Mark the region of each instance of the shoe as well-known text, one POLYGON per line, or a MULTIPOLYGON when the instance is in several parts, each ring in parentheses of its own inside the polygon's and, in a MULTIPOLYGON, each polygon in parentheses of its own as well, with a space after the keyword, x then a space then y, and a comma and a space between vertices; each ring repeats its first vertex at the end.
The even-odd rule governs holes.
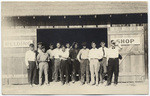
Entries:
POLYGON ((30 83, 30 87, 33 87, 32 83, 31 85, 30 83))
POLYGON ((108 84, 108 83, 104 86, 110 86, 112 84, 108 84))
POLYGON ((46 83, 45 85, 49 86, 51 84, 46 83))
POLYGON ((66 85, 70 85, 67 81, 66 84, 66 85))
POLYGON ((74 79, 72 82, 73 83, 75 83, 74 79))
POLYGON ((42 86, 42 84, 39 84, 39 86, 42 86))
POLYGON ((117 84, 114 84, 114 86, 117 86, 117 84))
POLYGON ((96 87, 97 86, 100 84, 96 83, 96 87))
POLYGON ((90 85, 94 85, 96 84, 91 82, 90 85))
POLYGON ((64 82, 61 82, 62 87, 64 84, 64 82))
POLYGON ((32 84, 32 86, 36 86, 36 84, 32 84))

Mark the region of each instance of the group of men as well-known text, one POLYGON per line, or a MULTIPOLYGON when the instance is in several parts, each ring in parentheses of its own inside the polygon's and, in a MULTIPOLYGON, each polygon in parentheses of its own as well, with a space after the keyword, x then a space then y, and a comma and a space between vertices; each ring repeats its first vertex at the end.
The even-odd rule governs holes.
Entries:
POLYGON ((39 70, 39 85, 42 85, 43 73, 44 71, 45 83, 43 84, 49 85, 49 78, 50 76, 53 81, 57 82, 60 80, 62 85, 67 84, 69 84, 70 79, 74 84, 76 80, 77 82, 77 77, 78 75, 80 82, 81 80, 81 85, 85 84, 86 83, 92 85, 99 85, 99 84, 104 82, 104 77, 107 73, 107 86, 111 85, 113 73, 114 75, 114 85, 118 85, 119 65, 119 60, 122 56, 118 53, 122 48, 118 42, 114 40, 111 40, 111 46, 112 47, 108 48, 105 46, 105 42, 100 42, 101 47, 97 48, 95 41, 91 43, 91 49, 87 48, 86 42, 82 42, 82 49, 78 49, 78 43, 73 43, 73 47, 72 45, 71 47, 69 43, 66 44, 66 46, 62 45, 58 42, 55 49, 54 50, 54 45, 50 44, 50 49, 46 51, 46 48, 41 44, 43 43, 38 43, 38 49, 36 52, 34 49, 34 44, 29 44, 30 50, 26 52, 25 58, 25 62, 29 71, 28 78, 28 80, 31 86, 33 86, 35 82, 36 72, 38 68, 39 70))

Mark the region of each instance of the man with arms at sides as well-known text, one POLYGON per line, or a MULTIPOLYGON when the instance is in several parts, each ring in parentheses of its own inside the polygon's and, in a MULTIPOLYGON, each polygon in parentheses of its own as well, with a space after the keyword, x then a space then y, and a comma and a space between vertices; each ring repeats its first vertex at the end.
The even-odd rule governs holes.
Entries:
POLYGON ((62 45, 62 50, 60 56, 61 61, 60 65, 61 73, 61 79, 62 85, 64 85, 66 81, 66 84, 69 84, 69 65, 67 64, 69 64, 67 60, 69 57, 69 53, 66 49, 64 45, 62 45), (66 77, 64 77, 65 74, 66 77))
POLYGON ((107 86, 111 85, 112 79, 113 73, 114 75, 114 85, 116 86, 118 83, 119 69, 119 51, 123 49, 122 48, 120 44, 119 43, 119 42, 112 40, 111 41, 111 46, 108 50, 108 58, 109 56, 108 65, 108 75, 107 82, 107 86))
POLYGON ((86 83, 89 84, 89 59, 88 61, 89 50, 90 49, 86 48, 86 42, 83 42, 82 45, 83 47, 79 52, 77 56, 78 61, 80 62, 81 76, 81 85, 85 84, 85 76, 86 78, 86 83))
POLYGON ((103 79, 107 72, 107 55, 108 49, 105 45, 105 42, 103 41, 100 43, 101 47, 97 50, 99 51, 100 59, 99 58, 100 66, 100 83, 103 84, 103 79))
POLYGON ((77 58, 78 52, 79 54, 78 43, 76 43, 75 42, 74 47, 71 51, 70 49, 70 56, 69 57, 71 58, 72 70, 72 80, 73 84, 77 79, 76 77, 78 72, 79 75, 80 74, 79 69, 80 71, 79 67, 79 63, 80 64, 77 58))
POLYGON ((36 54, 34 48, 34 44, 30 44, 29 47, 30 50, 26 52, 25 57, 25 61, 28 71, 28 81, 31 86, 31 87, 35 84, 36 72, 37 66, 38 66, 36 62, 36 54))
POLYGON ((38 42, 38 49, 37 50, 38 54, 42 52, 41 48, 42 46, 42 42, 38 42))
POLYGON ((99 75, 98 77, 99 69, 100 66, 99 63, 98 59, 99 61, 99 56, 98 49, 96 47, 96 43, 94 42, 91 43, 92 49, 90 49, 89 54, 90 68, 91 77, 91 81, 90 84, 93 85, 96 83, 96 86, 98 86, 99 82, 99 75), (96 81, 95 79, 96 76, 96 81))
POLYGON ((51 77, 50 80, 54 80, 54 51, 53 44, 50 44, 49 47, 51 49, 47 50, 47 52, 50 58, 49 67, 49 77, 51 77))
POLYGON ((37 60, 39 63, 39 84, 41 87, 42 83, 42 76, 43 78, 42 74, 43 76, 43 72, 44 70, 45 80, 45 84, 48 85, 49 85, 48 80, 48 71, 49 67, 48 64, 49 60, 49 56, 46 52, 46 50, 44 46, 41 47, 42 51, 42 52, 38 54, 37 59, 37 60))
MULTIPOLYGON (((60 47, 61 47, 60 43, 59 42, 56 44, 56 48, 54 50, 54 78, 55 82, 58 82, 58 78, 59 74, 57 74, 61 72, 60 67, 60 63, 61 59, 60 61, 61 50, 62 51, 60 47)), ((60 75, 61 75, 61 74, 60 73, 60 75)))

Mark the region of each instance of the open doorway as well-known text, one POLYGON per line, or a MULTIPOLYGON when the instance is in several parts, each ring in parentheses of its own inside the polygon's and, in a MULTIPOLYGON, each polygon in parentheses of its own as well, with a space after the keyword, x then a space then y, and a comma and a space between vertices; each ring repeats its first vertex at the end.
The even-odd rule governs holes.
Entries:
POLYGON ((83 42, 87 42, 87 47, 90 48, 91 48, 91 43, 92 41, 96 42, 97 46, 98 49, 100 46, 100 42, 103 41, 106 43, 106 47, 108 45, 107 42, 108 38, 107 40, 107 28, 74 28, 68 29, 70 28, 66 29, 68 28, 64 29, 37 29, 37 42, 42 42, 46 47, 48 49, 50 43, 54 44, 54 47, 57 47, 55 46, 57 42, 59 42, 64 45, 67 43, 70 43, 71 46, 73 42, 78 42, 79 44, 80 49, 82 47, 81 44, 83 42))

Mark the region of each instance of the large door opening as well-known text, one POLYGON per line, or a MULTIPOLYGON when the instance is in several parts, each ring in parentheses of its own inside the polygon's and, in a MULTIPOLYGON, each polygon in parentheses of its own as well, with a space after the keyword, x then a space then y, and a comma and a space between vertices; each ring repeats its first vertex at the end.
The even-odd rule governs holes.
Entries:
POLYGON ((37 29, 37 42, 42 42, 46 47, 47 48, 48 48, 50 43, 54 44, 54 47, 56 47, 56 43, 59 42, 64 45, 67 43, 70 43, 71 46, 73 42, 78 42, 79 44, 79 48, 82 48, 81 43, 83 42, 87 42, 87 47, 90 48, 91 48, 91 43, 92 41, 96 42, 97 46, 97 48, 100 47, 100 42, 103 41, 106 43, 106 47, 108 45, 107 42, 108 38, 107 40, 107 28, 76 28, 72 29, 37 29))

